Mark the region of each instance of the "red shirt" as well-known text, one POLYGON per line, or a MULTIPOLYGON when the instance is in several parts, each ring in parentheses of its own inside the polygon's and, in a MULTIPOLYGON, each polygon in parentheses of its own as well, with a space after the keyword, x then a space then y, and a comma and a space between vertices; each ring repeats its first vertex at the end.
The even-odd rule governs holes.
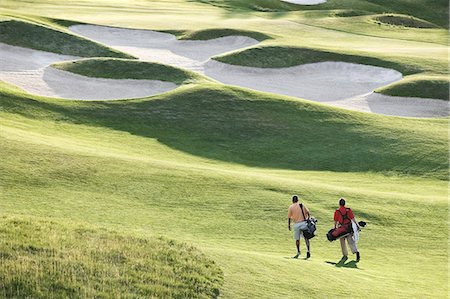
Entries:
POLYGON ((335 211, 334 216, 334 221, 336 221, 341 224, 347 224, 351 222, 351 218, 352 220, 354 217, 354 215, 351 209, 349 208, 341 207, 335 211), (343 219, 343 216, 341 215, 347 215, 347 219, 343 219))

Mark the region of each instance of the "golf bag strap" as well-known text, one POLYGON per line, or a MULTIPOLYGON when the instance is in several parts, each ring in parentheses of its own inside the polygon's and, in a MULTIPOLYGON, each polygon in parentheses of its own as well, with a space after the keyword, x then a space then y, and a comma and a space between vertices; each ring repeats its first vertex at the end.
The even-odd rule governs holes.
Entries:
POLYGON ((348 218, 348 212, 349 208, 345 208, 345 214, 342 214, 341 210, 339 208, 338 210, 342 217, 342 224, 344 224, 345 219, 350 220, 350 224, 351 223, 353 222, 348 218))
POLYGON ((300 206, 302 214, 304 218, 304 220, 307 220, 304 213, 303 209, 303 205, 304 204, 300 203, 300 206))

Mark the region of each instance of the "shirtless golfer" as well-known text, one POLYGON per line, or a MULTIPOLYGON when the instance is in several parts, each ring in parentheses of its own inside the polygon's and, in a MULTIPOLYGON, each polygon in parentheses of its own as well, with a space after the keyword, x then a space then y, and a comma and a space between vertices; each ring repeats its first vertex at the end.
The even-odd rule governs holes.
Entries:
MULTIPOLYGON (((310 215, 309 211, 306 206, 302 204, 303 208, 303 214, 298 201, 298 196, 294 195, 292 199, 293 204, 289 206, 288 213, 288 228, 291 232, 291 218, 294 223, 293 227, 294 231, 294 238, 296 242, 297 254, 292 258, 298 258, 300 255, 300 238, 304 234, 301 232, 307 229, 307 224, 306 220, 310 215)), ((310 244, 309 239, 304 238, 307 248, 307 253, 306 258, 310 258, 311 254, 310 253, 310 244)))

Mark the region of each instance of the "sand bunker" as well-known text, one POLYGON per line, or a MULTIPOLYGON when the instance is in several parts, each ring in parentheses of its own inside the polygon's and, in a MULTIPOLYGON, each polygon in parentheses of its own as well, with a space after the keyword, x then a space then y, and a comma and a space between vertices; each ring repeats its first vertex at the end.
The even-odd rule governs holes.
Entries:
POLYGON ((297 4, 302 5, 315 5, 323 3, 324 3, 328 0, 281 0, 281 1, 289 3, 297 4))
POLYGON ((173 89, 177 87, 175 83, 153 80, 109 79, 93 78, 79 75, 49 67, 48 65, 57 62, 72 60, 77 57, 62 55, 40 51, 6 45, 0 43, 0 80, 17 86, 30 93, 45 96, 70 99, 91 100, 107 100, 145 97, 165 92, 173 89))
MULTIPOLYGON (((240 36, 231 36, 205 41, 180 41, 170 34, 146 30, 140 30, 88 25, 77 25, 69 27, 73 32, 133 55, 143 60, 162 63, 195 71, 224 83, 272 93, 287 95, 325 103, 338 107, 360 111, 389 115, 422 117, 449 116, 448 103, 440 100, 396 97, 391 97, 372 93, 375 89, 400 80, 403 76, 397 71, 379 67, 339 62, 322 62, 286 68, 257 68, 229 65, 210 59, 212 56, 258 44, 256 39, 240 36)), ((172 83, 148 80, 119 80, 90 78, 46 67, 51 63, 74 59, 74 57, 21 48, 0 44, 0 79, 18 86, 32 93, 48 96, 78 99, 111 99, 145 97, 173 89, 177 86, 172 83)))
MULTIPOLYGON (((146 30, 140 30, 88 25, 76 25, 69 28, 74 32, 135 56, 143 60, 163 63, 195 71, 210 77, 220 82, 261 91, 292 96, 325 103, 334 106, 354 110, 389 115, 422 117, 445 116, 449 115, 447 102, 438 100, 397 97, 390 97, 372 93, 376 89, 402 79, 402 74, 394 70, 379 67, 339 62, 322 62, 286 68, 272 69, 247 67, 230 65, 209 59, 214 55, 254 45, 259 42, 248 37, 232 36, 205 41, 180 41, 170 34, 146 30)), ((298 4, 316 4, 326 1, 320 0, 292 0, 298 4)))
POLYGON ((217 61, 211 60, 205 66, 205 74, 221 82, 250 88, 258 90, 292 96, 322 102, 330 102, 349 98, 358 95, 367 93, 377 88, 399 80, 403 77, 399 72, 389 69, 378 67, 348 63, 338 62, 324 62, 309 64, 286 68, 276 68, 268 69, 237 66, 225 64, 217 61))
POLYGON ((22 72, 4 72, 0 73, 0 80, 13 84, 30 93, 45 96, 69 99, 92 100, 108 100, 138 98, 149 96, 165 92, 173 89, 178 86, 173 83, 154 80, 110 79, 95 78, 87 77, 56 69, 49 67, 37 70, 22 72))
POLYGON ((361 95, 348 99, 327 103, 334 106, 352 110, 368 112, 392 116, 413 117, 446 117, 450 115, 449 102, 441 100, 411 97, 395 97, 372 92, 367 94, 361 95))
POLYGON ((235 66, 211 60, 204 65, 204 74, 224 83, 269 92, 297 97, 325 103, 332 106, 358 111, 374 113, 392 116, 415 117, 444 117, 449 115, 448 102, 443 100, 386 96, 381 94, 373 93, 373 90, 397 81, 402 78, 402 74, 394 70, 380 67, 340 62, 321 62, 286 68, 277 68, 269 69, 235 66))
POLYGON ((242 36, 230 36, 209 40, 177 40, 175 36, 171 34, 158 32, 147 30, 116 28, 112 27, 89 25, 76 25, 69 28, 73 32, 85 37, 89 38, 133 55, 143 60, 162 63, 201 72, 202 70, 202 62, 206 61, 211 57, 220 54, 258 44, 259 42, 253 38, 242 36))
POLYGON ((19 47, 7 45, 7 44, 0 43, 0 72, 12 72, 25 71, 36 70, 47 66, 53 63, 58 62, 72 60, 76 59, 79 57, 58 54, 19 47))

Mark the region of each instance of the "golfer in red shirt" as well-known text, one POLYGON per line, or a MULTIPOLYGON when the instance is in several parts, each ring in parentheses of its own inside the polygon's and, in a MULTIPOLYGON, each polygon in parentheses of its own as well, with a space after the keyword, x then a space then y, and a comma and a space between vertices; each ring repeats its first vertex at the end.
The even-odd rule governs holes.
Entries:
MULTIPOLYGON (((335 228, 339 227, 343 225, 350 225, 353 221, 359 229, 359 226, 355 219, 354 215, 351 209, 345 207, 345 199, 341 198, 339 201, 339 209, 335 210, 334 216, 335 228)), ((347 247, 344 240, 346 240, 350 247, 353 254, 356 253, 357 261, 361 260, 360 259, 360 254, 358 250, 355 242, 353 238, 353 232, 344 238, 340 238, 340 242, 343 256, 342 260, 348 259, 348 254, 347 247)))

